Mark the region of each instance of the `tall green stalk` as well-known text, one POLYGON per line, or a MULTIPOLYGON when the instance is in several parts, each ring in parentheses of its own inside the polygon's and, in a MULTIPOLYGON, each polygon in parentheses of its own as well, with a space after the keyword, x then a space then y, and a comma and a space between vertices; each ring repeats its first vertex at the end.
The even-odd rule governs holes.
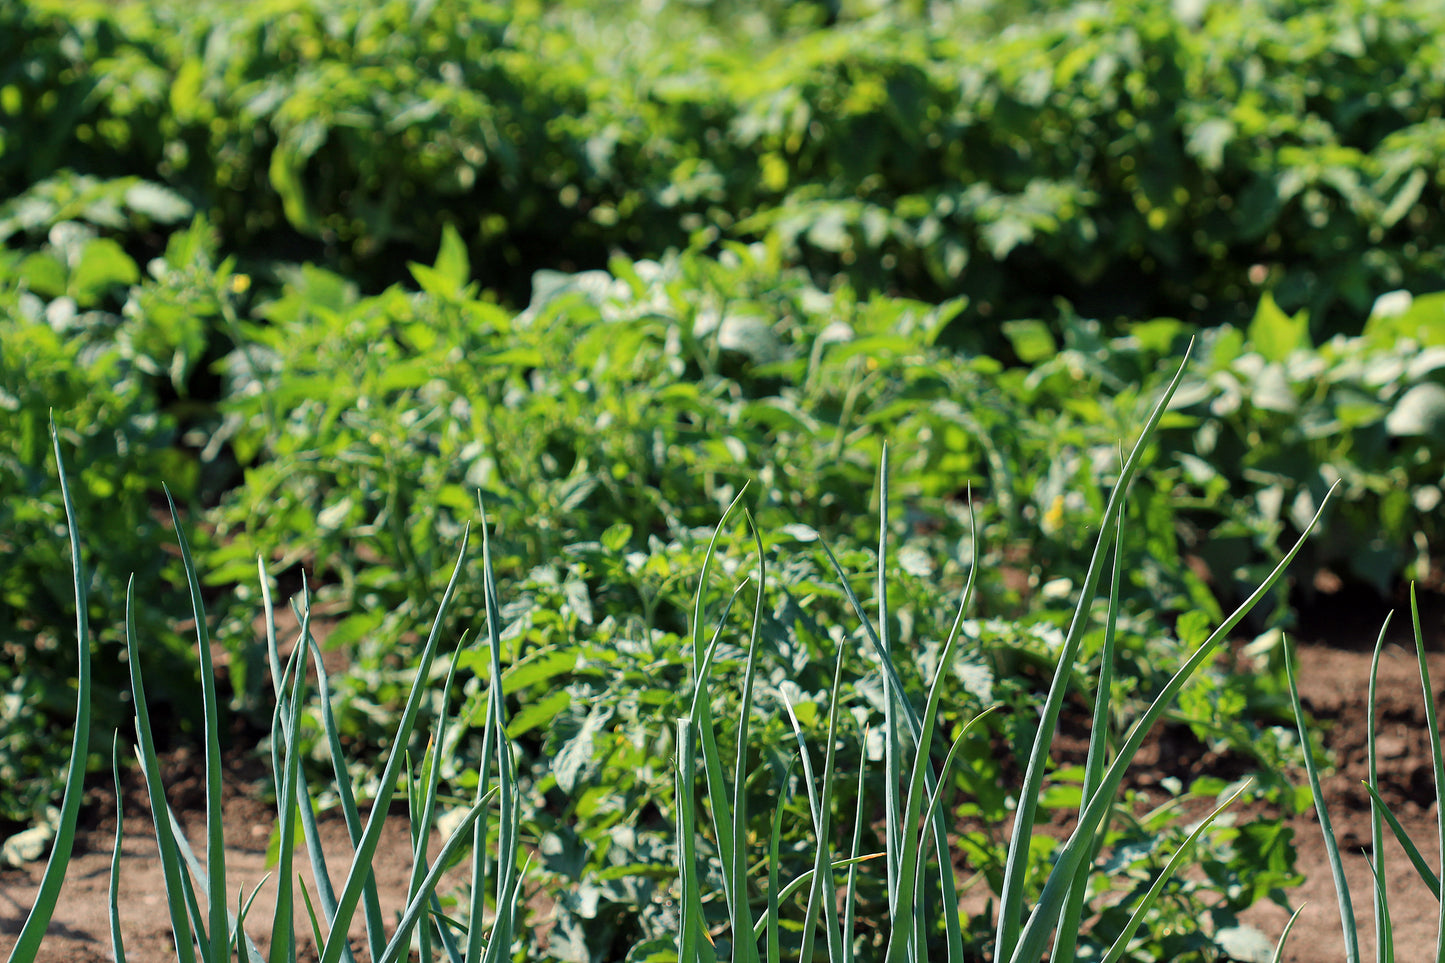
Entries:
POLYGON ((52 419, 50 430, 65 510, 72 560, 73 588, 76 605, 77 693, 76 721, 59 822, 50 855, 36 898, 9 957, 10 963, 30 963, 35 959, 59 898, 66 870, 72 853, 78 817, 83 795, 83 785, 89 744, 91 671, 87 592, 74 506, 61 452, 58 434, 52 419))

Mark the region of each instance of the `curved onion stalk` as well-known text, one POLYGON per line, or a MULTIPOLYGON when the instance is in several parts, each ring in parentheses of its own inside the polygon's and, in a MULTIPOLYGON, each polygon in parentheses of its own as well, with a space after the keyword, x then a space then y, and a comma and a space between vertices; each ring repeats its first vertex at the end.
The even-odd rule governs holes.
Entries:
POLYGON ((325 937, 313 902, 303 885, 301 892, 311 930, 314 945, 319 947, 324 944, 325 937))
MULTIPOLYGON (((278 802, 279 858, 277 869, 277 898, 273 916, 269 957, 271 963, 293 963, 295 955, 293 866, 298 809, 310 811, 310 799, 299 792, 303 784, 300 768, 300 755, 293 737, 298 730, 301 705, 305 697, 305 645, 297 643, 278 686, 279 695, 273 715, 272 732, 273 775, 280 790, 278 802), (289 678, 291 687, 289 695, 285 693, 289 678)), ((309 631, 309 608, 301 627, 303 639, 309 631)))
MULTIPOLYGON (((1370 774, 1365 786, 1372 799, 1372 838, 1375 854, 1381 854, 1382 818, 1387 821, 1423 880, 1429 885, 1438 901, 1441 897, 1440 877, 1445 874, 1445 865, 1439 875, 1429 868, 1419 850, 1379 795, 1375 751, 1374 724, 1377 669, 1388 621, 1388 617, 1380 632, 1372 659, 1368 705, 1369 718, 1367 734, 1370 774)), ((1302 708, 1287 646, 1286 653, 1292 704, 1305 750, 1306 769, 1326 845, 1341 912, 1348 962, 1355 963, 1359 958, 1357 930, 1349 890, 1320 788, 1317 770, 1309 750, 1302 708)), ((1419 609, 1415 587, 1412 583, 1410 593, 1412 624, 1425 707, 1426 732, 1436 733, 1440 731, 1419 617, 1419 609)), ((1393 935, 1389 917, 1388 898, 1383 870, 1377 862, 1369 865, 1374 879, 1374 896, 1377 918, 1377 960, 1393 960, 1393 935)), ((1432 768, 1437 792, 1445 785, 1445 759, 1439 739, 1431 739, 1432 768)), ((1441 901, 1437 914, 1437 943, 1435 960, 1445 962, 1445 901, 1441 901)), ((1445 863, 1445 810, 1438 806, 1437 821, 1442 863, 1445 863)))
POLYGON ((824 921, 830 960, 841 960, 842 947, 835 897, 835 887, 831 869, 830 812, 831 806, 834 747, 836 743, 843 663, 843 653, 841 648, 837 655, 833 686, 831 692, 827 750, 821 799, 803 731, 790 700, 784 694, 783 705, 798 744, 803 770, 807 799, 815 830, 816 844, 812 883, 802 931, 802 947, 799 954, 801 960, 811 960, 818 915, 821 908, 826 914, 824 921))
MULTIPOLYGON (((1383 829, 1380 809, 1372 801, 1371 812, 1371 852, 1374 858, 1370 868, 1376 882, 1373 889, 1376 931, 1376 956, 1378 963, 1393 963, 1394 954, 1393 935, 1389 908, 1387 879, 1384 870, 1383 829)), ((1378 767, 1376 737, 1377 722, 1376 717, 1378 669, 1387 631, 1393 613, 1387 613, 1377 638, 1371 661, 1367 702, 1367 739, 1368 789, 1378 796, 1378 767)))
POLYGON ((328 922, 331 928, 320 956, 321 963, 338 963, 347 944, 349 927, 365 883, 371 876, 373 859, 398 781, 404 759, 404 751, 410 739, 422 701, 429 687, 429 676, 447 613, 463 568, 470 533, 469 526, 463 535, 457 561, 441 600, 408 697, 391 743, 392 749, 385 766, 366 826, 353 858, 334 918, 328 922))
MULTIPOLYGON (((760 635, 767 580, 766 557, 760 535, 751 512, 744 506, 744 516, 752 533, 758 561, 758 583, 748 648, 735 742, 734 779, 732 803, 733 839, 739 841, 747 839, 747 804, 745 771, 749 739, 749 730, 758 660, 761 650, 760 635)), ((753 932, 753 922, 748 895, 746 855, 742 843, 738 842, 734 847, 732 863, 724 869, 732 881, 733 902, 728 908, 735 941, 734 958, 739 963, 759 963, 756 940, 738 939, 739 935, 753 932)), ((832 751, 830 746, 828 767, 831 773, 832 751)), ((704 741, 704 752, 709 751, 709 741, 704 741)))
MULTIPOLYGON (((922 814, 922 825, 916 833, 910 830, 906 836, 900 854, 899 890, 913 893, 913 901, 901 900, 891 914, 891 929, 886 958, 891 963, 905 958, 913 950, 909 940, 917 936, 917 926, 922 922, 925 905, 923 894, 924 874, 920 872, 919 860, 931 832, 941 814, 941 801, 958 752, 971 729, 998 707, 990 706, 975 715, 959 731, 946 756, 938 775, 938 785, 931 793, 922 814)), ((913 827, 917 822, 918 798, 923 789, 916 762, 905 811, 905 827, 913 827)), ((919 958, 925 958, 919 936, 919 958)), ((929 717, 936 711, 936 706, 930 704, 929 717)))
POLYGON ((1324 801, 1317 768, 1311 750, 1309 736, 1293 667, 1294 655, 1293 647, 1286 637, 1284 649, 1289 691, 1297 728, 1303 749, 1305 766, 1337 894, 1344 936, 1347 963, 1359 963, 1359 954, 1357 923, 1348 886, 1331 822, 1324 801))
MULTIPOLYGON (((810 867, 778 890, 778 902, 786 901, 806 886, 810 886, 815 875, 814 870, 810 867)), ((829 866, 835 871, 852 868, 872 860, 883 858, 885 854, 880 852, 833 860, 829 866)), ((754 933, 755 938, 761 938, 765 932, 766 919, 761 919, 755 924, 754 933)))
MULTIPOLYGON (((298 635, 297 647, 304 646, 310 654, 316 674, 316 685, 323 729, 327 738, 335 787, 352 847, 359 846, 362 834, 359 812, 331 701, 328 677, 319 645, 308 631, 298 635)), ((363 884, 362 907, 366 926, 369 951, 373 959, 378 958, 385 947, 382 915, 374 874, 369 871, 363 884)), ((268 577, 262 558, 257 558, 267 635, 268 657, 275 691, 279 700, 282 693, 278 643, 268 577)), ((311 855, 323 917, 330 920, 335 915, 336 899, 329 871, 317 834, 316 852, 311 855)), ((309 598, 303 583, 303 602, 299 609, 292 605, 299 625, 306 626, 309 618, 309 598)), ((308 850, 312 847, 311 833, 315 833, 314 813, 306 806, 302 811, 303 827, 308 826, 308 850)), ((318 947, 324 942, 319 926, 312 922, 318 947)), ((347 960, 353 959, 348 945, 344 954, 347 960)))
POLYGON ((1283 952, 1286 941, 1295 924, 1304 909, 1303 903, 1291 916, 1283 930, 1273 955, 1271 959, 1271 963, 1281 963, 1283 956, 1283 952))
MULTIPOLYGON (((909 887, 905 894, 902 878, 904 824, 898 791, 902 781, 904 742, 897 714, 899 705, 906 706, 915 760, 923 759, 927 776, 932 777, 929 755, 930 744, 923 734, 923 727, 891 661, 890 619, 887 590, 887 536, 889 512, 889 452, 886 443, 881 452, 879 474, 879 532, 876 581, 878 657, 889 667, 885 675, 884 726, 885 800, 885 826, 890 914, 895 914, 899 903, 916 899, 915 888, 909 887)), ((908 949, 916 960, 922 945, 922 934, 910 926, 908 949)), ((896 929, 896 914, 895 925, 890 931, 890 946, 896 929)))
MULTIPOLYGON (((435 822, 436 806, 440 775, 440 748, 445 742, 448 718, 445 694, 450 693, 459 659, 452 658, 442 690, 443 700, 434 735, 430 740, 421 767, 419 787, 416 780, 408 780, 408 795, 410 828, 413 845, 412 871, 408 886, 408 902, 415 900, 421 893, 421 887, 428 870, 428 848, 430 834, 435 822)), ((431 961, 431 929, 424 926, 417 932, 420 960, 431 961)), ((438 930, 451 960, 457 959, 456 948, 444 926, 438 930)), ((422 904, 430 906, 435 892, 426 894, 422 904)), ((464 639, 458 650, 466 644, 464 639)))
MULTIPOLYGON (((1110 727, 1112 716, 1111 695, 1124 531, 1124 506, 1120 505, 1120 523, 1116 526, 1112 573, 1104 639, 1101 653, 1090 737, 1081 796, 1081 805, 1091 799, 1102 776, 1107 757, 1110 727)), ((1088 873, 1080 872, 1075 879, 1060 917, 1057 939, 1052 957, 1053 963, 1073 963, 1089 882, 1088 873)), ((1095 841, 1087 865, 1092 866, 1106 832, 1095 833, 1095 841)))
POLYGON ((479 803, 488 792, 490 765, 495 751, 499 781, 497 792, 502 801, 495 892, 497 912, 490 938, 483 947, 483 925, 487 884, 487 815, 485 807, 479 810, 472 827, 471 896, 469 925, 464 956, 466 963, 489 963, 510 950, 511 934, 515 913, 515 852, 519 818, 515 804, 515 774, 507 738, 501 684, 501 611, 495 588, 495 576, 490 554, 489 524, 484 502, 478 491, 478 506, 483 528, 483 575, 490 675, 474 804, 479 803))
MULTIPOLYGON (((496 792, 495 788, 470 807, 460 823, 449 836, 438 855, 437 859, 419 885, 404 912, 396 932, 377 963, 394 963, 409 946, 411 931, 429 906, 430 898, 453 857, 465 845, 473 824, 482 809, 490 804, 491 798, 496 792)), ((480 925, 480 920, 474 920, 472 925, 480 925)), ((498 938, 494 932, 494 942, 498 938)))
MULTIPOLYGON (((747 904, 746 865, 734 848, 734 819, 711 720, 708 678, 728 615, 747 579, 734 588, 710 641, 705 646, 703 622, 707 579, 723 529, 743 498, 740 490, 716 527, 703 558, 693 615, 694 687, 689 712, 677 722, 678 754, 676 791, 680 898, 679 960, 712 960, 716 957, 704 928, 696 847, 694 785, 698 746, 701 742, 708 797, 723 867, 724 896, 733 924, 734 952, 744 954, 742 960, 757 959, 756 941, 744 938, 746 933, 755 931, 747 904)), ((739 777, 738 796, 744 791, 739 777)))
MULTIPOLYGON (((520 807, 516 800, 516 769, 510 741, 507 736, 500 657, 501 645, 501 607, 498 599, 486 512, 479 493, 479 504, 483 525, 483 581, 490 646, 489 655, 492 680, 488 692, 489 706, 488 727, 492 732, 497 755, 499 815, 496 897, 496 915, 484 957, 485 963, 496 963, 510 956, 521 877, 517 867, 518 840, 520 829, 520 807)), ((474 837, 474 874, 485 867, 484 845, 485 835, 481 828, 480 810, 474 837)), ((471 920, 473 930, 480 929, 481 915, 474 915, 471 920)), ((485 784, 484 780, 477 785, 480 794, 485 784)))
MULTIPOLYGON (((856 861, 859 857, 863 825, 865 821, 864 796, 868 760, 866 751, 867 739, 867 726, 861 729, 859 745, 864 748, 859 757, 859 770, 855 801, 855 810, 850 858, 856 861)), ((841 963, 854 963, 854 930, 856 906, 857 863, 849 866, 845 889, 845 901, 842 928, 844 939, 844 955, 841 963)))
MULTIPOLYGON (((744 937, 755 930, 749 899, 746 856, 741 840, 746 838, 746 797, 744 772, 757 663, 761 647, 758 641, 763 609, 766 569, 763 546, 750 512, 744 509, 758 555, 759 579, 740 706, 734 769, 735 777, 730 801, 709 709, 710 700, 708 676, 728 613, 747 580, 740 584, 729 601, 698 671, 689 715, 696 721, 704 769, 707 774, 708 797, 718 838, 737 842, 726 850, 722 850, 724 893, 734 940, 734 959, 739 963, 758 963, 757 942, 744 937)), ((726 513, 715 532, 708 550, 711 554, 727 518, 726 513)), ((697 604, 700 609, 702 599, 700 586, 697 604)), ((736 498, 728 512, 740 503, 736 498)))
POLYGON ((1115 758, 1104 774, 1098 790, 1081 811, 1076 829, 1059 852, 1039 899, 1028 919, 1010 959, 1011 963, 1036 963, 1043 958, 1051 932, 1055 929, 1067 892, 1093 848, 1093 838, 1106 813, 1111 810, 1125 771, 1142 745, 1149 731, 1173 703, 1180 690, 1215 653, 1228 634, 1278 580, 1301 549, 1323 513, 1334 491, 1333 486, 1299 538, 1274 569, 1239 607, 1223 621, 1175 673, 1128 732, 1115 758))
POLYGON ((138 637, 135 629, 133 595, 134 577, 128 581, 126 600, 126 637, 132 694, 136 715, 137 744, 136 752, 146 784, 166 891, 168 909, 179 963, 195 963, 195 951, 186 894, 189 882, 181 863, 175 834, 166 815, 166 806, 158 759, 154 744, 141 668, 138 637))
POLYGON ((207 915, 208 919, 210 958, 218 963, 227 955, 228 912, 224 897, 227 891, 222 806, 222 780, 219 735, 220 726, 206 617, 198 575, 178 513, 168 488, 163 485, 180 549, 191 597, 193 615, 195 619, 203 702, 203 724, 205 732, 205 763, 207 859, 206 868, 212 895, 207 915))
POLYGON ((124 834, 124 804, 119 773, 119 735, 118 730, 113 736, 112 757, 112 767, 116 804, 116 833, 112 857, 108 890, 108 913, 112 950, 111 955, 115 963, 126 963, 119 916, 119 899, 120 867, 124 834))
POLYGON ((1384 819, 1403 848, 1410 862, 1437 900, 1442 897, 1440 877, 1430 867, 1418 847, 1379 794, 1378 789, 1366 783, 1364 788, 1371 794, 1373 807, 1384 819))
POLYGON ((1103 963, 1116 963, 1128 949, 1128 944, 1165 887, 1192 851, 1197 840, 1213 823, 1249 786, 1247 781, 1217 807, 1193 830, 1170 858, 1134 911, 1125 927, 1104 959, 1103 963))
MULTIPOLYGON (((298 807, 303 834, 321 908, 321 918, 330 919, 335 914, 336 898, 333 883, 319 832, 303 767, 298 766, 296 799, 305 804, 298 807)), ((283 725, 282 739, 273 739, 273 775, 278 786, 284 783, 278 776, 283 767, 274 761, 276 747, 284 745, 288 759, 293 745, 292 713, 280 711, 288 702, 283 684, 273 606, 264 561, 258 556, 257 562, 266 631, 267 658, 279 717, 283 725)), ((292 606, 300 627, 294 651, 311 652, 315 662, 319 686, 318 697, 322 705, 323 721, 332 719, 325 670, 309 630, 310 610, 309 594, 303 579, 301 607, 292 606)), ((356 820, 350 786, 344 768, 337 775, 337 783, 349 829, 356 820)), ((312 923, 313 935, 320 932, 309 896, 303 887, 302 891, 312 923)), ((344 957, 350 962, 352 958, 349 946, 344 957)), ((354 846, 359 829, 351 834, 354 846)), ((379 932, 380 920, 378 908, 376 924, 379 932)))
MULTIPOLYGON (((235 925, 232 931, 228 946, 228 954, 234 954, 243 935, 245 919, 249 912, 262 887, 271 874, 268 873, 262 877, 261 881, 253 890, 249 899, 244 894, 244 885, 238 892, 238 906, 235 925)), ((311 908, 308 896, 307 901, 308 912, 311 908)), ((306 892, 303 886, 302 892, 305 897, 306 892)), ((312 920, 314 926, 315 920, 313 912, 312 920)))
MULTIPOLYGON (((890 907, 900 902, 900 872, 904 834, 898 788, 903 782, 903 769, 900 754, 906 744, 917 748, 916 757, 927 759, 928 751, 921 739, 923 722, 907 695, 892 659, 887 640, 889 614, 884 573, 886 569, 888 498, 888 448, 884 447, 880 463, 880 523, 878 600, 880 629, 875 629, 835 555, 824 540, 819 542, 881 666, 887 696, 884 701, 885 791, 887 878, 890 907)), ((948 849, 948 828, 940 811, 932 822, 937 855, 948 961, 957 963, 963 959, 962 937, 958 923, 956 886, 948 849)), ((951 648, 971 599, 977 567, 973 566, 945 649, 951 648)), ((915 922, 909 953, 917 956, 921 951, 923 921, 920 916, 915 922)), ((924 790, 934 792, 938 784, 930 764, 922 769, 924 790)), ((973 559, 978 557, 977 527, 972 528, 973 559)))
POLYGON ((779 798, 773 812, 768 857, 768 902, 765 918, 755 925, 754 940, 758 935, 758 928, 766 925, 766 963, 782 963, 778 927, 781 898, 779 888, 780 847, 782 815, 790 796, 791 774, 794 760, 789 757, 778 791, 779 798))
MULTIPOLYGON (((717 546, 728 520, 739 506, 747 488, 745 484, 724 512, 711 537, 701 565, 693 615, 693 647, 694 673, 698 680, 691 714, 696 723, 701 745, 715 835, 722 864, 729 869, 722 876, 725 899, 730 907, 734 904, 732 868, 737 865, 734 849, 733 820, 726 783, 721 767, 711 716, 710 699, 696 697, 706 691, 700 674, 705 651, 704 640, 705 595, 711 566, 715 557, 717 546)), ((721 631, 725 616, 719 620, 715 635, 721 631)))
MULTIPOLYGON (((205 869, 191 848, 184 834, 184 828, 167 802, 165 808, 171 834, 181 857, 190 871, 189 875, 182 874, 183 892, 194 929, 200 933, 200 899, 210 900, 205 869)), ((246 952, 246 963, 264 963, 264 959, 247 936, 242 944, 246 952)), ((238 933, 238 923, 226 907, 228 949, 231 941, 230 934, 238 933)), ((200 943, 203 952, 209 948, 205 943, 200 943)), ((216 897, 224 902, 224 895, 216 897)))
MULTIPOLYGON (((898 963, 910 957, 922 959, 924 954, 922 875, 919 871, 920 850, 926 833, 915 829, 921 811, 927 825, 935 827, 935 839, 939 851, 940 875, 952 882, 952 860, 948 857, 947 835, 936 832, 941 813, 936 807, 947 779, 947 770, 964 736, 989 710, 979 713, 961 729, 944 763, 944 771, 933 777, 930 755, 944 681, 974 589, 977 566, 973 564, 952 627, 941 651, 916 738, 917 749, 907 784, 908 788, 896 839, 890 839, 890 849, 897 851, 896 880, 890 912, 891 928, 887 952, 889 963, 898 963), (931 804, 924 806, 924 795, 932 796, 931 804)), ((944 917, 957 929, 956 899, 948 899, 942 906, 944 917)), ((976 526, 973 530, 973 557, 978 558, 976 526)), ((895 792, 895 782, 890 777, 888 789, 895 792)), ((879 502, 886 510, 886 495, 879 502)), ((880 524, 886 530, 885 513, 880 524)), ((945 885, 945 896, 953 889, 945 885)))
POLYGON ((1371 871, 1377 912, 1383 914, 1376 919, 1376 954, 1378 963, 1394 963, 1393 928, 1389 913, 1388 900, 1385 890, 1385 881, 1382 869, 1377 866, 1377 860, 1366 858, 1366 865, 1371 871))
POLYGON ((678 956, 680 963, 714 963, 716 956, 706 935, 701 904, 701 890, 697 866, 696 833, 693 793, 693 777, 697 762, 693 718, 689 715, 677 721, 678 769, 676 796, 680 889, 680 924, 678 940, 678 956))
MULTIPOLYGON (((1431 748, 1433 775, 1438 800, 1445 787, 1445 757, 1442 752, 1439 723, 1428 666, 1415 587, 1412 582, 1410 591, 1412 624, 1425 706, 1426 731, 1432 735, 1429 741, 1431 748)), ((1445 901, 1441 901, 1437 911, 1437 943, 1435 959, 1439 963, 1445 963, 1445 901)), ((1441 866, 1440 875, 1445 878, 1445 805, 1437 804, 1437 828, 1441 866)))
MULTIPOLYGON (((1005 864, 996 938, 996 958, 1032 960, 1043 951, 1042 943, 1017 958, 1016 950, 1019 946, 1028 851, 1052 741, 1085 628, 1089 618, 1109 541, 1121 516, 1124 498, 1162 415, 1182 380, 1192 343, 1179 368, 1150 414, 1128 458, 1124 462, 1105 509, 1095 547, 1079 595, 1077 606, 1059 654, 1055 675, 1042 708, 1040 723, 1028 759, 1005 864)), ((1078 843, 1092 849, 1092 838, 1086 834, 1078 843)), ((1056 908, 1050 924, 1058 922, 1056 908)))
POLYGON ((58 901, 72 850, 83 791, 83 784, 89 744, 91 670, 87 596, 74 508, 61 453, 57 431, 52 420, 50 429, 64 505, 72 557, 73 591, 77 612, 77 698, 76 723, 64 791, 59 825, 38 893, 9 957, 10 963, 30 963, 36 956, 58 901))

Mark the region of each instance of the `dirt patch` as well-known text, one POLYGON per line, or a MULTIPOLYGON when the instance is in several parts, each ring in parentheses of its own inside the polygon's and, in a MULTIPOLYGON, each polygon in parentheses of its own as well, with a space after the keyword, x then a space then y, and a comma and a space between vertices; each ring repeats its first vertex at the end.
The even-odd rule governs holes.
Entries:
MULTIPOLYGON (((1369 798, 1362 784, 1368 775, 1366 711, 1371 654, 1388 605, 1367 592, 1345 592, 1316 598, 1302 613, 1299 685, 1304 706, 1324 727, 1324 740, 1337 768, 1321 779, 1324 799, 1341 855, 1360 938, 1362 958, 1374 958, 1373 860, 1382 858, 1397 957, 1405 960, 1429 958, 1435 947, 1439 904, 1388 831, 1382 854, 1372 853, 1369 798)), ((1436 792, 1432 774, 1431 745, 1407 597, 1397 598, 1378 677, 1376 717, 1381 794, 1437 872, 1439 858, 1436 792)), ((1285 950, 1286 963, 1331 963, 1346 960, 1340 908, 1319 823, 1312 813, 1294 818, 1299 867, 1307 882, 1290 896, 1296 906, 1305 905, 1285 950)), ((1439 708, 1445 687, 1445 598, 1434 594, 1421 597, 1421 621, 1434 704, 1439 708)), ((1248 920, 1269 934, 1280 933, 1288 917, 1276 906, 1254 907, 1248 920)))

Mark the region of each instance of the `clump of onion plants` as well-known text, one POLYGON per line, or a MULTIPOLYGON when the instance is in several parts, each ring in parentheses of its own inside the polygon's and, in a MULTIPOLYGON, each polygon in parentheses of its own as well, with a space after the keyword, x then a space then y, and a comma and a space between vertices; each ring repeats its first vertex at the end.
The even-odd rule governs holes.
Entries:
MULTIPOLYGON (((901 681, 887 636, 887 539, 880 533, 876 621, 870 617, 831 551, 824 548, 852 606, 886 692, 883 723, 885 842, 883 853, 859 853, 857 829, 868 818, 860 786, 851 847, 834 847, 831 809, 842 694, 835 674, 821 773, 815 771, 796 716, 786 707, 795 730, 816 847, 812 870, 780 886, 777 876, 780 805, 767 854, 767 909, 755 919, 749 894, 755 885, 746 851, 746 763, 763 594, 759 585, 736 729, 731 784, 718 748, 720 725, 710 711, 709 674, 722 634, 722 617, 709 638, 703 589, 717 538, 705 557, 693 618, 694 686, 691 714, 678 722, 677 840, 681 899, 678 958, 707 963, 722 958, 706 925, 698 842, 697 779, 701 770, 726 907, 732 960, 741 963, 781 960, 779 901, 804 886, 809 894, 798 959, 813 960, 819 948, 829 960, 851 963, 857 952, 852 936, 860 872, 882 872, 887 878, 886 960, 890 963, 928 961, 929 920, 941 920, 948 961, 966 959, 941 789, 974 720, 959 728, 939 768, 932 763, 942 685, 970 605, 974 580, 971 572, 921 712, 901 681)), ((1033 906, 1024 905, 1029 852, 1051 743, 1111 545, 1114 559, 1094 720, 1110 718, 1110 678, 1120 573, 1120 529, 1126 491, 1183 374, 1182 366, 1150 414, 1118 475, 1029 753, 1008 849, 991 958, 1012 963, 1072 963, 1103 838, 1102 828, 1115 808, 1124 773, 1153 727, 1195 673, 1214 656, 1231 631, 1277 582, 1319 519, 1319 513, 1264 582, 1193 651, 1111 753, 1104 724, 1092 727, 1077 825, 1055 858, 1033 906)), ((1142 922, 1208 827, 1245 789, 1240 786, 1192 830, 1164 867, 1102 958, 1107 963, 1122 959, 1142 922)), ((888 516, 886 451, 880 477, 882 533, 888 516)), ((758 580, 766 578, 761 542, 755 534, 758 580)), ((727 604, 729 609, 745 586, 737 586, 727 604)))
MULTIPOLYGON (((247 913, 260 886, 231 908, 224 844, 218 710, 200 581, 173 502, 171 509, 191 594, 203 684, 206 804, 204 861, 192 849, 166 799, 145 696, 143 639, 136 637, 132 591, 128 592, 126 636, 136 719, 136 756, 146 784, 165 883, 168 910, 179 963, 218 963, 238 957, 249 963, 295 961, 298 941, 293 924, 299 891, 321 963, 355 960, 348 933, 358 909, 364 918, 366 956, 375 963, 409 959, 414 949, 427 961, 436 949, 454 963, 490 963, 511 957, 521 876, 516 860, 519 816, 511 743, 506 739, 499 659, 499 615, 488 540, 483 536, 483 574, 492 670, 476 795, 433 857, 427 850, 438 818, 439 747, 446 744, 447 717, 443 711, 419 768, 414 769, 407 753, 437 653, 446 612, 465 565, 468 539, 466 535, 426 643, 369 811, 364 816, 349 777, 318 646, 309 631, 309 606, 301 604, 299 635, 286 661, 281 660, 267 573, 258 561, 267 633, 267 649, 276 704, 271 725, 271 768, 277 790, 279 858, 274 874, 275 912, 264 925, 269 937, 265 955, 246 932, 247 913), (333 776, 331 781, 355 851, 348 864, 334 875, 322 846, 297 740, 301 708, 308 698, 307 660, 313 664, 333 776), (414 851, 408 896, 394 928, 387 927, 371 866, 398 787, 404 787, 414 851), (464 921, 444 915, 435 889, 443 875, 470 848, 470 901, 464 921), (300 836, 316 882, 315 901, 303 886, 298 890, 294 852, 300 836), (498 823, 496 856, 487 854, 488 820, 494 806, 498 823)), ((88 745, 90 680, 89 634, 80 538, 58 439, 51 427, 70 535, 77 614, 78 678, 76 731, 59 827, 40 891, 10 957, 11 963, 34 961, 55 907, 72 850, 88 745)), ((119 805, 110 890, 111 952, 118 963, 126 960, 118 901, 124 828, 123 807, 119 805)), ((113 749, 113 767, 119 796, 119 753, 113 749)))

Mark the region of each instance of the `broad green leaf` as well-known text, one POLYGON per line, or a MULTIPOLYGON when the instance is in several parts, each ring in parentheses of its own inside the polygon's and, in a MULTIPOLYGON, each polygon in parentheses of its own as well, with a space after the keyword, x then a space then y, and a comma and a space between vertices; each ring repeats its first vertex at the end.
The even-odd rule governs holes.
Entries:
POLYGON ((108 238, 97 238, 86 243, 70 279, 70 290, 81 304, 90 304, 109 287, 136 284, 140 278, 140 273, 135 263, 115 240, 108 238))
POLYGON ((552 772, 563 792, 572 795, 585 774, 594 770, 600 763, 594 748, 594 742, 597 735, 602 732, 612 717, 614 709, 610 704, 596 704, 589 712, 580 730, 564 744, 554 760, 552 772))
POLYGON ((1372 346, 1388 350, 1403 338, 1413 339, 1423 346, 1445 345, 1445 292, 1416 295, 1404 290, 1390 291, 1377 299, 1363 330, 1363 337, 1372 346))
POLYGON ((1301 310, 1292 317, 1279 308, 1271 294, 1267 292, 1262 295, 1254 317, 1247 329, 1248 339, 1253 348, 1269 361, 1281 362, 1287 359, 1293 351, 1310 347, 1308 311, 1301 310))
POLYGON ((1003 332, 1010 342, 1018 358, 1026 364, 1034 365, 1053 357, 1057 352, 1057 344, 1047 324, 1039 320, 1018 320, 1004 322, 1001 326, 1003 332))

